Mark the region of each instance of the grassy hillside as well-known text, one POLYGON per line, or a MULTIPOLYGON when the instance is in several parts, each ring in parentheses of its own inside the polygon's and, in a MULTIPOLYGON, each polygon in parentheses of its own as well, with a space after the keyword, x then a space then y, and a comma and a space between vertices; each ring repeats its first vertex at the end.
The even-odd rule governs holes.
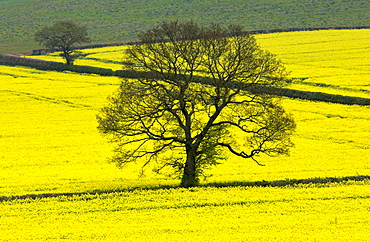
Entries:
POLYGON ((246 30, 285 28, 295 27, 299 28, 312 27, 329 27, 342 26, 346 27, 370 25, 370 3, 366 0, 315 0, 311 1, 295 0, 278 1, 274 0, 262 0, 258 1, 246 0, 211 0, 203 1, 181 0, 165 0, 129 1, 112 0, 98 1, 88 0, 84 1, 78 0, 60 0, 38 1, 26 4, 8 5, 3 4, 28 2, 24 0, 12 1, 8 0, 0 4, 0 53, 19 52, 30 53, 31 49, 41 48, 33 40, 33 34, 42 27, 59 20, 73 20, 80 24, 88 26, 94 43, 120 43, 134 40, 138 32, 145 30, 152 27, 163 20, 172 20, 176 19, 185 20, 192 19, 202 24, 208 24, 212 22, 218 22, 224 24, 236 23, 244 26, 246 30))
POLYGON ((20 4, 24 4, 32 2, 35 2, 32 0, 1 0, 0 3, 0 7, 5 6, 16 5, 20 4))

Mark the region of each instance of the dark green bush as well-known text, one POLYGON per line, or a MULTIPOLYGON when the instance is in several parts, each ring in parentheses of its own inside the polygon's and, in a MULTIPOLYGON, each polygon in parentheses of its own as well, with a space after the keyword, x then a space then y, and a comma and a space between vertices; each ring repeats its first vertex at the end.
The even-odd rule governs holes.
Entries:
POLYGON ((114 76, 115 72, 111 69, 88 66, 68 65, 63 63, 47 61, 45 61, 29 58, 9 56, 0 55, 0 64, 4 65, 13 66, 25 66, 33 68, 40 70, 55 71, 70 71, 74 72, 81 73, 95 74, 105 76, 114 76))

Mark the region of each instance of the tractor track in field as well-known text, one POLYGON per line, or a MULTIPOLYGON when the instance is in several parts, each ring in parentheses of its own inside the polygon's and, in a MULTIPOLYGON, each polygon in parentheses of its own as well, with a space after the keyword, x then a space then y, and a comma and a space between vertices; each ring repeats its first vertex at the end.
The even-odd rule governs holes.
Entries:
POLYGON ((4 90, 0 90, 0 92, 3 92, 10 93, 17 96, 26 96, 26 97, 40 101, 43 101, 52 103, 57 104, 61 104, 76 108, 93 108, 92 106, 83 104, 79 104, 68 101, 63 99, 53 98, 35 94, 20 91, 4 90))

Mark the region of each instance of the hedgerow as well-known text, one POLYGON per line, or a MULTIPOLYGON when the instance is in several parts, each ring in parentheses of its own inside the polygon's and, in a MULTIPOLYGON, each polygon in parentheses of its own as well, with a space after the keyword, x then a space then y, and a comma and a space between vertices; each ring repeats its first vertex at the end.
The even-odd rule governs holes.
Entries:
POLYGON ((115 75, 112 69, 89 66, 72 65, 68 65, 58 62, 45 61, 22 57, 8 56, 0 55, 0 64, 4 65, 13 66, 25 66, 33 68, 40 70, 57 71, 70 71, 79 73, 83 73, 96 74, 104 76, 111 76, 115 75))
MULTIPOLYGON (((9 56, 0 55, 0 64, 12 66, 25 66, 34 68, 39 70, 60 71, 68 71, 80 73, 96 74, 103 76, 116 76, 124 78, 138 78, 143 76, 154 75, 153 73, 146 73, 133 71, 121 70, 113 71, 112 69, 89 66, 71 65, 67 65, 59 62, 43 61, 30 58, 9 56)), ((274 95, 313 101, 318 101, 336 103, 351 105, 370 105, 370 99, 364 98, 336 95, 319 92, 302 91, 283 88, 270 88, 258 86, 253 87, 246 87, 246 90, 250 91, 253 93, 262 93, 274 95)), ((207 80, 201 80, 206 83, 207 83, 207 80)))

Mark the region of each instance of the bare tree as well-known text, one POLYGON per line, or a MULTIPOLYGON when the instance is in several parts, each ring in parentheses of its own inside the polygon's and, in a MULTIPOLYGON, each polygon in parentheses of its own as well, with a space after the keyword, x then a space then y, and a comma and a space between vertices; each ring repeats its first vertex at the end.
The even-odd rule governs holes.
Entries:
POLYGON ((289 148, 293 145, 289 137, 295 129, 295 124, 291 116, 284 111, 277 98, 262 94, 253 94, 247 91, 245 87, 255 85, 273 87, 281 87, 286 85, 286 72, 282 64, 271 54, 260 49, 253 36, 243 33, 241 26, 231 26, 224 28, 216 24, 203 28, 192 22, 180 23, 174 20, 173 22, 164 22, 159 26, 139 35, 140 43, 129 48, 127 62, 135 63, 134 70, 150 72, 150 75, 136 79, 124 79, 115 95, 111 97, 109 106, 105 107, 98 116, 99 128, 102 133, 109 135, 111 141, 117 143, 116 156, 112 159, 120 166, 133 161, 144 160, 143 168, 154 161, 158 171, 169 166, 181 173, 181 186, 186 187, 196 186, 205 168, 219 163, 226 151, 240 157, 253 160, 260 164, 256 158, 261 154, 273 155, 288 154, 289 148))
POLYGON ((66 61, 67 65, 72 65, 75 59, 78 58, 81 53, 73 49, 75 44, 83 43, 87 43, 92 40, 88 37, 87 28, 84 26, 79 26, 73 22, 67 21, 59 21, 52 26, 43 28, 35 33, 35 38, 36 42, 44 45, 48 48, 57 49, 62 51, 61 55, 66 61))

